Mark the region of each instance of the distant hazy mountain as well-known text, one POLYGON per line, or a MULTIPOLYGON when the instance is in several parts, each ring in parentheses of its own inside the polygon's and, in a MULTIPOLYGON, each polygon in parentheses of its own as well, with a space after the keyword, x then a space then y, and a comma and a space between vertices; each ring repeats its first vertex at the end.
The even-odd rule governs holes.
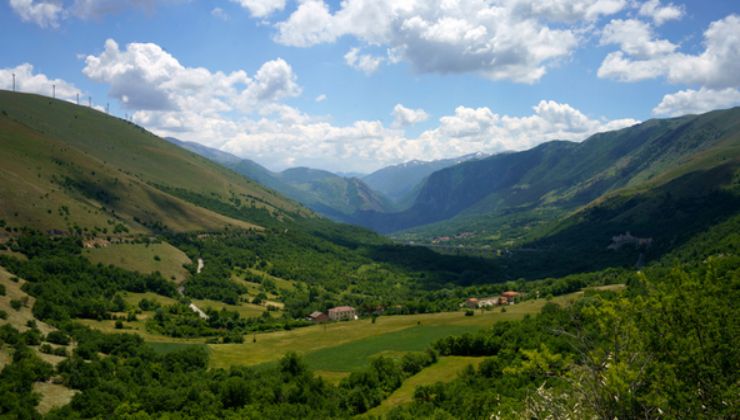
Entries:
POLYGON ((615 190, 663 184, 693 171, 710 169, 722 164, 737 164, 740 154, 740 107, 701 115, 661 120, 653 120, 625 129, 595 135, 581 143, 554 141, 546 143, 527 151, 503 154, 466 162, 437 171, 426 178, 411 206, 404 211, 388 214, 368 212, 357 216, 357 221, 378 231, 391 232, 427 225, 410 231, 409 237, 458 234, 463 231, 478 237, 525 238, 535 230, 615 190))
POLYGON ((184 148, 223 165, 252 180, 299 202, 309 208, 335 220, 351 222, 351 215, 361 211, 385 212, 392 207, 386 198, 374 191, 358 178, 348 178, 326 171, 307 168, 293 168, 280 172, 273 172, 251 160, 238 157, 197 143, 183 141, 170 137, 166 139, 184 148))
POLYGON ((386 167, 362 177, 362 180, 373 189, 383 194, 397 203, 401 203, 405 200, 409 200, 408 196, 412 193, 417 186, 428 176, 434 172, 469 160, 481 159, 488 155, 481 153, 475 153, 456 158, 432 161, 426 161, 414 160, 400 164, 386 167))

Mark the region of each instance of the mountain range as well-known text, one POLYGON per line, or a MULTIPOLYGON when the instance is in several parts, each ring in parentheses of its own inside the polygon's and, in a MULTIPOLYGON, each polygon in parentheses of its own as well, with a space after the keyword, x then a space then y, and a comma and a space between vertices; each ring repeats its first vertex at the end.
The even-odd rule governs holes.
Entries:
MULTIPOLYGON (((314 211, 335 219, 390 234, 395 240, 443 247, 462 246, 472 249, 535 249, 540 251, 533 263, 563 249, 581 250, 567 255, 590 254, 592 261, 603 258, 605 266, 627 263, 636 258, 635 252, 612 252, 613 237, 650 239, 652 253, 664 253, 704 229, 728 218, 739 210, 740 108, 647 122, 621 130, 594 135, 583 142, 551 141, 529 150, 483 157, 475 155, 441 162, 414 162, 384 169, 361 179, 344 177, 321 170, 298 167, 275 173, 251 161, 193 143, 169 139, 168 143, 129 122, 86 108, 39 96, 0 92, 1 186, 0 219, 11 225, 94 233, 125 230, 135 233, 170 231, 208 231, 229 228, 261 229, 282 226, 289 220, 318 220, 314 211), (399 211, 393 201, 367 184, 379 185, 406 169, 422 181, 414 187, 408 207, 399 211)), ((586 268, 569 260, 568 271, 586 268)))
POLYGON ((537 228, 559 219, 590 203, 602 201, 612 193, 635 191, 659 187, 683 175, 724 165, 737 165, 740 136, 740 107, 700 115, 650 121, 617 131, 597 134, 580 143, 561 141, 551 141, 526 151, 502 154, 466 162, 437 171, 426 178, 409 208, 395 213, 366 212, 356 218, 358 223, 384 233, 404 231, 400 236, 408 239, 460 234, 466 232, 482 241, 525 239, 537 228))
POLYGON ((296 201, 317 212, 337 221, 351 221, 351 215, 361 211, 387 212, 393 210, 393 205, 387 198, 368 187, 361 179, 353 177, 344 177, 327 171, 300 167, 287 169, 281 172, 274 172, 249 159, 243 159, 216 149, 207 147, 195 142, 187 142, 172 138, 166 138, 171 142, 220 164, 258 183, 296 201))

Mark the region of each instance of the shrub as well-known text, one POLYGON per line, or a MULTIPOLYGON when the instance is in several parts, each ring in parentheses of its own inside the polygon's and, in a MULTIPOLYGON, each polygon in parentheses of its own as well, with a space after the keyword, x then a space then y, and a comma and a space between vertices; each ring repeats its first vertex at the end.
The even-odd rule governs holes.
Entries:
POLYGON ((6 311, 2 310, 0 310, 0 319, 4 319, 3 320, 7 319, 8 314, 7 313, 6 311))
POLYGON ((70 342, 70 339, 68 335, 61 331, 52 331, 47 335, 46 340, 47 341, 54 344, 67 346, 70 342))
POLYGON ((14 299, 10 301, 10 303, 11 307, 17 311, 19 311, 23 305, 21 301, 16 299, 14 299))
POLYGON ((118 329, 123 329, 124 325, 122 321, 120 320, 116 320, 115 324, 115 328, 118 329))
POLYGON ((474 315, 474 311, 469 309, 465 311, 465 316, 472 316, 474 315))
POLYGON ((40 345, 42 341, 42 335, 40 331, 35 329, 31 329, 22 334, 25 340, 25 343, 30 346, 40 345))
POLYGON ((6 294, 6 290, 5 285, 0 284, 0 296, 5 296, 6 294))

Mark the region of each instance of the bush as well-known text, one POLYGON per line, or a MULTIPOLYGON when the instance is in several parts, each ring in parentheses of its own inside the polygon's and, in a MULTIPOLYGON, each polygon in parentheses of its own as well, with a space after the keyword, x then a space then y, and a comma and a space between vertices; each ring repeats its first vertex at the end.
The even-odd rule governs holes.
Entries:
POLYGON ((123 329, 124 325, 122 321, 120 320, 116 320, 115 325, 115 329, 123 329))
POLYGON ((472 316, 474 315, 474 311, 469 309, 468 308, 465 312, 465 316, 472 316))
POLYGON ((43 337, 40 331, 35 329, 31 329, 22 334, 24 338, 26 344, 30 346, 40 345, 43 340, 43 337))
POLYGON ((0 296, 5 296, 6 294, 6 290, 5 285, 0 284, 0 296))
POLYGON ((47 341, 54 344, 67 346, 70 342, 70 339, 68 335, 61 331, 52 331, 47 335, 46 340, 47 341))
POLYGON ((23 304, 20 300, 14 299, 10 301, 10 303, 11 307, 17 311, 19 311, 23 305, 23 304))
POLYGON ((0 319, 5 320, 6 320, 8 315, 6 311, 2 310, 0 310, 0 319))

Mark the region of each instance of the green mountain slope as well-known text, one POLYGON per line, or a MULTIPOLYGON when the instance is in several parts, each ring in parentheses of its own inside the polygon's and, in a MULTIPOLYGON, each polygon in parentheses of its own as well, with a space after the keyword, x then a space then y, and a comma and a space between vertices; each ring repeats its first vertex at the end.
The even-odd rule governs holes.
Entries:
POLYGON ((242 159, 227 153, 195 143, 169 138, 168 141, 221 164, 258 183, 298 202, 313 210, 337 221, 352 221, 351 215, 359 211, 387 212, 393 207, 386 198, 374 191, 358 178, 339 176, 331 172, 307 168, 293 168, 280 172, 273 172, 249 159, 242 159))
POLYGON ((712 168, 738 156, 737 145, 740 140, 740 107, 701 115, 651 121, 618 131, 598 134, 581 143, 557 141, 546 143, 528 151, 498 155, 485 159, 463 163, 434 173, 427 178, 413 205, 405 211, 393 214, 366 213, 357 218, 365 225, 383 232, 392 232, 424 225, 430 225, 408 231, 401 237, 412 239, 469 232, 468 236, 495 241, 498 236, 506 240, 526 238, 527 232, 556 220, 611 191, 623 188, 632 188, 642 184, 659 185, 693 170, 712 168))
POLYGON ((0 185, 0 219, 15 225, 26 225, 41 229, 114 230, 117 225, 136 231, 166 228, 178 231, 222 229, 226 226, 253 227, 267 221, 311 214, 298 205, 223 167, 168 143, 135 125, 92 109, 40 96, 0 91, 0 172, 3 181, 0 185), (238 203, 249 208, 255 220, 243 216, 240 221, 215 210, 208 202, 238 203))

